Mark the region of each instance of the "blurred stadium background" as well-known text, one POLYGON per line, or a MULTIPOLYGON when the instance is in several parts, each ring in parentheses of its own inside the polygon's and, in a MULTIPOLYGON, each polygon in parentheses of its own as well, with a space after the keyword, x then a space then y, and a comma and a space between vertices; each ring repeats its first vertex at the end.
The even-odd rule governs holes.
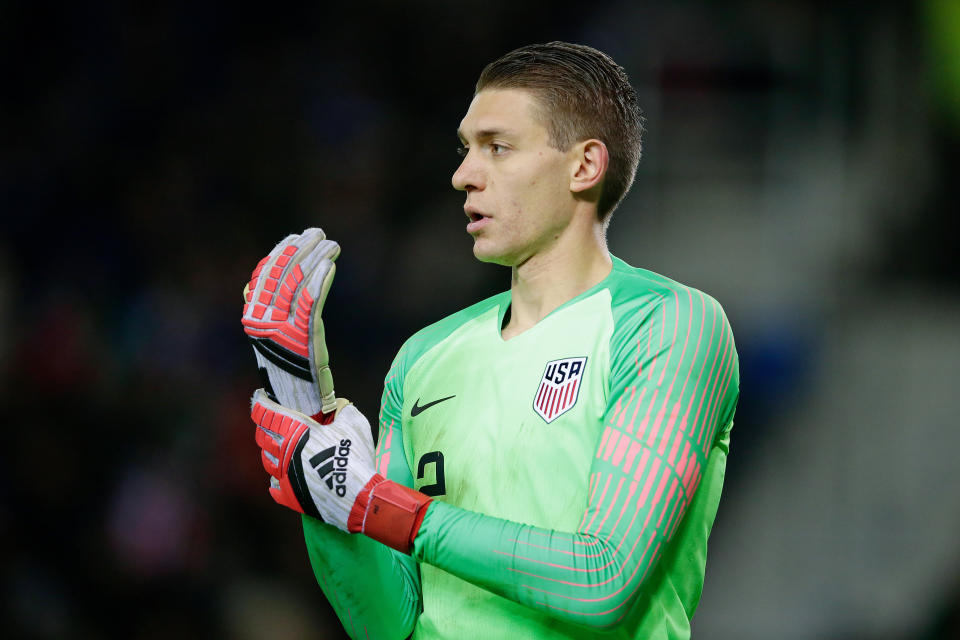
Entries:
POLYGON ((343 638, 310 572, 297 518, 270 502, 246 412, 256 373, 239 324, 240 291, 254 263, 286 233, 320 224, 344 246, 326 320, 338 390, 374 416, 383 375, 403 338, 427 323, 508 285, 506 271, 473 261, 458 194, 448 184, 457 162, 455 132, 483 64, 518 45, 560 38, 603 48, 628 70, 640 94, 649 125, 637 182, 610 226, 611 250, 628 261, 671 276, 717 296, 731 317, 741 357, 742 390, 724 495, 712 539, 703 603, 694 620, 694 637, 707 639, 960 638, 960 491, 957 418, 960 351, 960 277, 957 188, 960 169, 960 3, 950 0, 891 3, 761 1, 433 2, 326 5, 168 3, 0 3, 0 136, 0 385, 6 437, 0 452, 0 558, 5 638, 343 638))

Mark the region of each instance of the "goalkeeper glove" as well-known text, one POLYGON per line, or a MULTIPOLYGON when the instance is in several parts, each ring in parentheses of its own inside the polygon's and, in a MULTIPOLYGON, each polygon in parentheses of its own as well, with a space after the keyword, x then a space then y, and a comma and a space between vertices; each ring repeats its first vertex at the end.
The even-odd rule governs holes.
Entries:
POLYGON ((320 519, 345 531, 364 534, 404 553, 408 553, 431 500, 428 496, 388 480, 375 472, 373 444, 369 422, 354 406, 344 399, 337 399, 338 407, 332 421, 323 425, 305 415, 282 406, 270 399, 262 388, 251 397, 251 417, 257 425, 256 441, 262 450, 261 456, 264 467, 271 476, 270 492, 275 501, 292 509, 320 519))
POLYGON ((321 313, 335 273, 335 261, 341 249, 336 242, 327 239, 321 229, 309 228, 300 235, 288 235, 257 265, 245 290, 242 323, 246 334, 252 342, 259 369, 264 376, 264 385, 268 392, 281 403, 307 415, 319 417, 336 409, 336 402, 321 313))

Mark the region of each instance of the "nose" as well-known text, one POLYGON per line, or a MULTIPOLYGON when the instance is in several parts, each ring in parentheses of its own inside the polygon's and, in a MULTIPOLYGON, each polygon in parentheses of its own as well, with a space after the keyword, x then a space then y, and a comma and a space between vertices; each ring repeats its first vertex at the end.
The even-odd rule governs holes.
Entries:
POLYGON ((461 162, 458 168, 454 173, 451 181, 454 189, 461 191, 471 191, 483 188, 483 178, 482 171, 475 158, 475 153, 469 149, 466 155, 461 162))

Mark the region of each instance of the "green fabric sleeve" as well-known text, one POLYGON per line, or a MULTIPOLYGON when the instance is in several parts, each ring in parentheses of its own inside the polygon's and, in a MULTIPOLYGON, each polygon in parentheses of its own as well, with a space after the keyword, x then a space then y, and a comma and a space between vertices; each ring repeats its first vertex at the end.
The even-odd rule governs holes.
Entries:
MULTIPOLYGON (((420 581, 417 563, 412 557, 398 552, 362 535, 349 534, 308 516, 303 516, 304 532, 309 556, 317 581, 351 638, 396 639, 409 637, 421 609, 420 581)), ((380 431, 377 447, 376 463, 378 472, 398 483, 412 487, 413 480, 402 453, 403 441, 400 432, 400 419, 402 403, 402 350, 387 375, 378 419, 380 431)))
MULTIPOLYGON (((731 330, 719 303, 698 291, 678 286, 637 307, 625 306, 611 339, 610 386, 589 478, 588 502, 576 532, 555 531, 492 517, 436 501, 430 505, 414 544, 414 557, 494 593, 572 623, 600 629, 612 627, 628 615, 664 553, 676 551, 670 545, 708 469, 708 461, 727 436, 739 392, 738 363, 731 330)), ((717 501, 721 487, 709 480, 700 492, 717 501)))

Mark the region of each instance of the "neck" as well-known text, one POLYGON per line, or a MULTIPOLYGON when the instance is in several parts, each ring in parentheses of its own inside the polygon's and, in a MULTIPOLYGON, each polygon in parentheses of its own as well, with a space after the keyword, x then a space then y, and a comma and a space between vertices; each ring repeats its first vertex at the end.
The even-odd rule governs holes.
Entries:
POLYGON ((502 332, 502 338, 508 339, 530 328, 558 307, 602 281, 611 271, 612 265, 607 248, 603 224, 588 218, 586 222, 578 226, 571 224, 550 246, 543 249, 512 269, 511 292, 511 314, 509 322, 502 332))

